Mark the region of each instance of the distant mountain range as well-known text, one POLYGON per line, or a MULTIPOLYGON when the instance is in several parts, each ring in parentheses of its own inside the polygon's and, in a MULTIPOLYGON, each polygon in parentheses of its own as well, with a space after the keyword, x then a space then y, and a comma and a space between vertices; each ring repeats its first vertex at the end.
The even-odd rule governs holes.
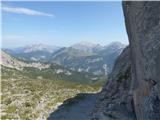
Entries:
POLYGON ((113 67, 114 63, 116 59, 122 51, 122 50, 127 46, 118 42, 114 42, 106 46, 102 46, 97 44, 93 44, 83 43, 76 44, 66 48, 62 48, 57 51, 58 52, 53 53, 51 58, 50 61, 51 62, 59 64, 69 68, 73 70, 82 71, 92 73, 96 75, 108 75, 108 73, 110 73, 113 67))
POLYGON ((36 62, 41 62, 54 63, 65 67, 75 71, 91 73, 95 75, 108 75, 111 71, 113 67, 115 61, 118 56, 126 46, 126 45, 123 44, 119 42, 115 42, 110 44, 106 46, 102 46, 102 45, 85 42, 81 42, 67 47, 63 47, 51 46, 40 44, 35 44, 23 47, 12 49, 2 49, 7 53, 8 53, 18 59, 33 62, 38 61, 36 62))
POLYGON ((19 60, 13 57, 7 53, 6 53, 3 51, 1 51, 1 55, 0 64, 2 69, 6 71, 14 70, 16 72, 17 70, 19 75, 20 74, 24 76, 27 76, 33 79, 42 79, 59 80, 71 81, 84 84, 96 84, 103 81, 104 83, 104 81, 103 77, 83 72, 79 72, 71 70, 62 66, 53 63, 45 64, 47 63, 35 62, 28 62, 19 60))
POLYGON ((51 57, 52 53, 53 53, 59 49, 60 47, 55 46, 51 46, 42 44, 31 44, 33 45, 29 45, 22 47, 20 47, 12 49, 2 49, 6 52, 17 58, 29 61, 39 61, 44 62, 49 61, 47 60, 51 57))

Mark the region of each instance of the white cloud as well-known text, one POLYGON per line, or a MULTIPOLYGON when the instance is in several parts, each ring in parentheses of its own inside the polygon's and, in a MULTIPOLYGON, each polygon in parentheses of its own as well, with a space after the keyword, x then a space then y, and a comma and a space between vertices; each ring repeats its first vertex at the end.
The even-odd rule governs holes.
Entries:
POLYGON ((3 7, 1 7, 2 11, 12 13, 22 14, 34 16, 41 16, 54 17, 54 15, 52 14, 42 12, 30 9, 26 8, 14 7, 1 6, 3 7))

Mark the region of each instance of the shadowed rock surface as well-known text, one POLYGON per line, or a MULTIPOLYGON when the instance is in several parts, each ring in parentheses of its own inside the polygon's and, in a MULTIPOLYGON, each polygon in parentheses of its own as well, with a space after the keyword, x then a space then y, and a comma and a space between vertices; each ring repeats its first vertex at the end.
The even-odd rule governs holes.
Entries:
POLYGON ((75 97, 73 98, 71 98, 67 100, 60 106, 58 108, 55 112, 51 113, 48 119, 49 120, 89 120, 89 115, 92 110, 97 99, 99 95, 99 94, 90 93, 86 94, 83 93, 79 94, 75 97))
POLYGON ((109 80, 105 86, 104 86, 99 98, 99 99, 93 111, 92 112, 92 120, 112 120, 116 119, 123 120, 132 120, 136 119, 136 117, 134 113, 133 98, 131 90, 132 81, 131 80, 131 69, 130 54, 129 56, 130 51, 129 47, 127 47, 118 58, 116 62, 113 70, 111 75, 110 76, 109 80))

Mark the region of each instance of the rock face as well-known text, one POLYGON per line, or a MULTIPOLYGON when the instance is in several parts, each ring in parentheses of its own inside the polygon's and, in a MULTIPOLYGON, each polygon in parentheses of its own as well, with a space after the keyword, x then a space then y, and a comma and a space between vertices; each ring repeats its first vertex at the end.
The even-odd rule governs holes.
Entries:
POLYGON ((134 113, 133 99, 131 89, 132 82, 131 79, 131 70, 130 51, 129 47, 128 47, 126 48, 125 48, 121 55, 118 58, 116 62, 113 70, 110 76, 109 80, 101 92, 101 94, 99 100, 95 106, 95 108, 92 113, 92 120, 112 120, 116 119, 121 120, 135 120, 136 118, 135 114, 134 113))
POLYGON ((126 27, 129 39, 131 51, 132 70, 133 90, 133 95, 135 110, 136 115, 138 120, 156 120, 160 119, 160 78, 158 74, 159 70, 160 60, 160 53, 160 19, 160 2, 153 2, 149 1, 151 2, 124 2, 123 5, 124 13, 126 22, 126 27))
POLYGON ((144 2, 135 2, 127 1, 123 2, 123 7, 125 19, 126 27, 129 39, 130 44, 129 48, 126 48, 117 60, 111 75, 108 83, 104 87, 101 93, 99 100, 96 105, 94 110, 92 113, 92 120, 111 120, 115 119, 122 120, 160 120, 160 2, 150 2, 152 1, 144 2))

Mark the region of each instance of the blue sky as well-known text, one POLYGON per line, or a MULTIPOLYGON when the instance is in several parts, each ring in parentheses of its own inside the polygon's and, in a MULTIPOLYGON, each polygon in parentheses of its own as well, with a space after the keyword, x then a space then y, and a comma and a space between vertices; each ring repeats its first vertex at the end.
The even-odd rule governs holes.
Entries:
POLYGON ((128 43, 127 36, 124 23, 123 13, 122 9, 121 2, 3 2, 2 5, 2 47, 17 47, 37 43, 61 46, 68 46, 74 44, 78 42, 85 41, 105 45, 115 41, 119 41, 123 43, 128 43))

